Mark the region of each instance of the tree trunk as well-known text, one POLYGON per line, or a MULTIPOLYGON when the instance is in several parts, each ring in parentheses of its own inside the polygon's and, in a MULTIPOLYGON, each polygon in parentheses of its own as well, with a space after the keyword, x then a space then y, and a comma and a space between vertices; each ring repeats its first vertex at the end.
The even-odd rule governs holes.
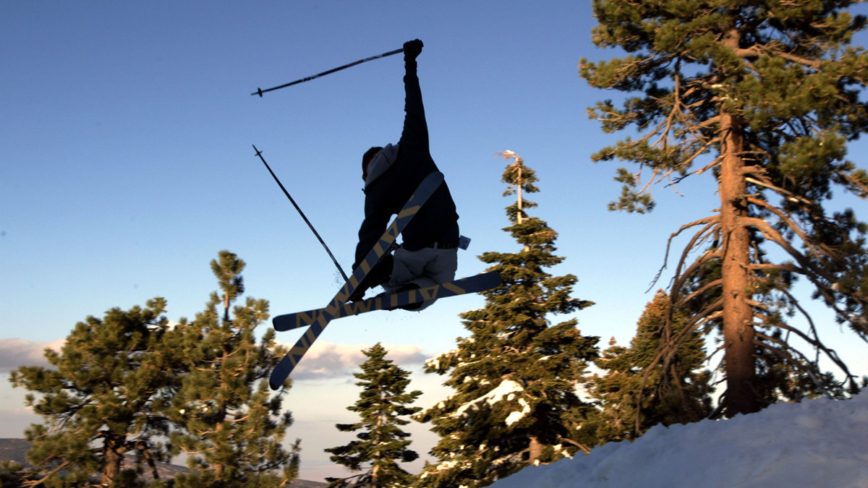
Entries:
POLYGON ((111 486, 113 481, 117 479, 121 469, 121 463, 123 459, 123 453, 118 451, 117 443, 111 440, 107 439, 105 449, 105 465, 101 474, 101 484, 104 486, 111 486))
MULTIPOLYGON (((215 396, 218 413, 215 419, 215 425, 214 430, 216 439, 222 438, 221 434, 224 430, 224 422, 228 415, 225 399, 232 396, 228 391, 229 387, 223 375, 227 374, 225 368, 219 373, 221 376, 221 381, 219 389, 215 396)), ((220 464, 212 464, 215 479, 223 481, 222 476, 224 475, 225 467, 224 460, 221 456, 220 464)), ((229 354, 226 350, 229 342, 225 342, 223 347, 224 349, 220 364, 223 369, 228 361, 229 354)), ((232 444, 234 436, 230 432, 228 442, 232 444)))
MULTIPOLYGON (((380 488, 380 465, 378 464, 381 460, 381 451, 375 451, 372 459, 373 463, 371 478, 371 486, 375 488, 380 488)), ((377 446, 381 445, 383 441, 381 437, 381 429, 385 422, 383 413, 377 414, 376 433, 373 440, 377 446)), ((385 398, 385 393, 381 385, 378 389, 380 402, 384 402, 385 398)))
POLYGON ((535 437, 530 437, 529 456, 529 461, 532 465, 542 454, 543 448, 543 444, 535 437))
POLYGON ((379 488, 380 487, 379 476, 379 466, 375 465, 372 470, 371 479, 371 486, 375 488, 379 488))
POLYGON ((159 480, 160 478, 159 474, 153 454, 149 446, 143 441, 139 441, 136 446, 137 449, 142 452, 149 467, 153 476, 154 480, 159 480))
POLYGON ((518 211, 517 216, 517 223, 520 224, 522 223, 522 211, 523 207, 522 192, 522 184, 521 180, 522 176, 522 169, 520 165, 518 167, 518 179, 516 184, 517 188, 517 207, 518 211))
MULTIPOLYGON (((221 405, 222 410, 216 421, 215 430, 216 435, 215 437, 219 439, 221 434, 224 430, 224 426, 223 422, 226 418, 226 409, 221 405)), ((223 481, 222 477, 225 469, 225 466, 221 458, 221 462, 216 464, 212 464, 212 468, 214 473, 215 479, 223 481)), ((222 391, 226 391, 227 386, 222 382, 220 390, 222 391)), ((223 360, 225 365, 226 358, 225 354, 223 360)))
MULTIPOLYGON (((721 202, 721 224, 725 244, 722 267, 723 319, 725 351, 725 367, 727 378, 727 390, 725 398, 725 414, 729 417, 740 413, 745 414, 759 411, 759 402, 755 395, 756 373, 753 342, 755 333, 752 323, 752 309, 748 302, 751 297, 749 269, 750 259, 750 234, 743 220, 747 216, 746 183, 744 174, 743 145, 743 129, 739 121, 730 114, 723 112, 721 116, 721 128, 724 138, 721 150, 723 158, 719 179, 719 191, 721 202)), ((737 36, 733 42, 737 45, 737 36)))

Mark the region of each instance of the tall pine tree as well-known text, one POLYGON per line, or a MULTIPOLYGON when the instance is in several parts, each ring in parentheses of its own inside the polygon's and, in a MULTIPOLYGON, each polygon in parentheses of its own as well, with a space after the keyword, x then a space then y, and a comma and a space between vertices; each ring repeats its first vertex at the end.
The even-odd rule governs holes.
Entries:
POLYGON ((183 380, 183 385, 173 401, 173 421, 184 427, 170 436, 174 452, 188 454, 188 465, 195 472, 177 477, 176 486, 185 487, 285 486, 297 476, 299 442, 288 451, 281 445, 287 429, 292 423, 291 413, 282 411, 282 400, 290 386, 289 382, 274 396, 269 392, 267 379, 270 372, 285 352, 275 344, 273 329, 269 329, 257 344, 255 330, 269 318, 268 301, 248 297, 242 306, 235 306, 230 316, 230 307, 244 292, 242 273, 245 262, 229 251, 220 251, 218 260, 210 262, 221 291, 212 293, 204 311, 198 314, 192 324, 183 319, 178 327, 188 373, 183 380))
MULTIPOLYGON (((711 414, 711 373, 701 368, 706 357, 702 333, 696 331, 690 332, 688 338, 681 343, 670 363, 670 375, 661 375, 662 365, 648 368, 658 351, 666 329, 664 325, 669 311, 669 297, 659 290, 653 300, 648 303, 639 321, 636 336, 632 339, 629 347, 617 346, 613 341, 595 363, 605 373, 592 378, 590 394, 599 401, 602 408, 597 434, 601 443, 633 439, 641 435, 653 425, 696 422, 711 414), (648 394, 642 396, 641 410, 637 411, 636 406, 642 390, 648 390, 648 394)), ((683 330, 687 321, 684 313, 679 311, 673 318, 671 331, 677 335, 683 330)))
POLYGON ((99 473, 99 486, 132 487, 141 485, 135 470, 123 470, 123 459, 134 454, 140 471, 146 462, 157 479, 155 461, 165 460, 167 452, 157 439, 168 434, 167 407, 177 383, 174 352, 166 347, 167 320, 163 315, 166 303, 163 298, 154 298, 143 309, 137 306, 127 311, 116 308, 108 311, 102 319, 91 317, 77 324, 59 353, 46 349, 45 356, 53 368, 23 366, 12 372, 11 383, 29 390, 26 400, 36 414, 44 416, 45 424, 32 424, 25 432, 26 439, 32 443, 26 457, 41 474, 30 481, 36 484, 44 482, 46 486, 87 486, 93 473, 99 473))
MULTIPOLYGON (((843 10, 854 2, 846 0, 769 1, 715 0, 594 0, 593 7, 598 24, 593 31, 593 40, 599 47, 622 47, 629 55, 607 61, 580 63, 580 73, 592 86, 631 93, 620 108, 605 100, 589 111, 607 133, 634 128, 642 137, 625 139, 593 156, 596 161, 618 159, 639 164, 639 172, 619 168, 616 180, 625 184, 620 199, 609 208, 642 212, 653 209, 650 186, 705 173, 715 178, 721 206, 712 214, 685 224, 672 235, 694 232, 675 269, 671 309, 692 308, 697 312, 686 324, 687 331, 712 326, 719 328, 723 340, 726 393, 723 403, 727 415, 755 412, 775 397, 765 365, 784 364, 825 389, 817 360, 789 344, 789 338, 801 340, 825 355, 842 371, 843 381, 854 393, 859 388, 844 362, 824 345, 812 320, 790 287, 799 277, 808 282, 818 298, 863 339, 868 339, 868 254, 865 243, 866 227, 851 210, 828 212, 833 186, 868 198, 868 174, 846 159, 846 144, 868 129, 868 106, 860 97, 868 76, 868 52, 850 45, 854 32, 865 28, 866 19, 843 10), (808 325, 801 329, 787 316, 800 313, 808 325), (787 257, 772 259, 770 247, 787 257), (712 266, 718 273, 705 273, 712 266)), ((664 372, 679 341, 666 343, 651 365, 662 363, 664 372)))
POLYGON ((532 464, 547 463, 590 447, 596 440, 587 420, 594 408, 577 397, 576 388, 586 380, 586 365, 597 356, 597 337, 584 337, 576 328, 576 318, 552 325, 548 315, 572 313, 592 303, 569 297, 578 278, 572 275, 553 276, 545 270, 564 261, 554 254, 556 234, 544 221, 527 215, 526 209, 536 207, 523 196, 536 191, 536 173, 511 151, 502 155, 515 161, 505 169, 502 180, 510 186, 504 195, 517 195, 517 201, 505 209, 511 225, 505 229, 522 247, 515 253, 486 252, 479 258, 502 276, 502 286, 484 293, 486 304, 485 308, 461 314, 465 328, 471 333, 470 337, 458 339, 458 348, 429 361, 425 371, 450 376, 445 384, 456 390, 452 396, 418 415, 416 419, 433 424, 432 430, 442 438, 432 451, 440 462, 425 467, 418 485, 435 487, 484 486, 532 464))
POLYGON ((368 358, 361 366, 362 372, 353 375, 360 380, 356 385, 362 387, 360 399, 352 406, 346 408, 359 414, 360 421, 352 424, 338 424, 337 429, 343 432, 359 432, 355 440, 346 445, 324 450, 332 454, 331 460, 348 468, 352 471, 364 471, 346 478, 328 478, 330 488, 354 487, 359 486, 378 488, 409 487, 414 477, 400 467, 399 462, 411 462, 418 458, 418 454, 408 448, 411 442, 408 438, 410 434, 401 430, 400 426, 408 425, 409 421, 401 418, 419 412, 422 408, 406 406, 412 403, 421 395, 421 391, 406 392, 409 382, 409 373, 385 358, 388 351, 378 343, 362 353, 368 358))

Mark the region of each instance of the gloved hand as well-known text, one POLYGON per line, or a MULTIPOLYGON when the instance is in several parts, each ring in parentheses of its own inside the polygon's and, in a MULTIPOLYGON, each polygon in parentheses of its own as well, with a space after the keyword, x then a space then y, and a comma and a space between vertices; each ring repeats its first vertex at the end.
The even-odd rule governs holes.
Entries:
POLYGON ((423 47, 423 42, 417 39, 415 40, 404 43, 403 48, 404 56, 405 60, 415 60, 421 52, 423 47))
POLYGON ((351 295, 347 298, 347 302, 352 302, 361 301, 363 298, 366 291, 366 289, 356 289, 352 295, 351 295))

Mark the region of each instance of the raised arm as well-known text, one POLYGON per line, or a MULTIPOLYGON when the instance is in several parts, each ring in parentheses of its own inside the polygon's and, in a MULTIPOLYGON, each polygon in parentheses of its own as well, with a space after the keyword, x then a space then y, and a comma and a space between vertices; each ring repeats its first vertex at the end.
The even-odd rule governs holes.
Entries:
POLYGON ((405 118, 401 141, 402 150, 413 153, 420 152, 426 155, 429 153, 429 145, 428 132, 419 80, 417 74, 417 64, 416 59, 422 50, 423 44, 419 39, 404 44, 404 55, 406 72, 404 77, 405 93, 405 118))

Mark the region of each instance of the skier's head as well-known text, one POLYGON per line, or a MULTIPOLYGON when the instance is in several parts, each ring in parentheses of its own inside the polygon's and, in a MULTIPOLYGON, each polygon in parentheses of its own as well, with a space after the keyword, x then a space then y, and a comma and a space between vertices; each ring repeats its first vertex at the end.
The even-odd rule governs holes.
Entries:
POLYGON ((383 148, 381 147, 372 147, 364 153, 362 162, 363 176, 363 180, 367 179, 368 170, 368 166, 374 158, 383 148))

